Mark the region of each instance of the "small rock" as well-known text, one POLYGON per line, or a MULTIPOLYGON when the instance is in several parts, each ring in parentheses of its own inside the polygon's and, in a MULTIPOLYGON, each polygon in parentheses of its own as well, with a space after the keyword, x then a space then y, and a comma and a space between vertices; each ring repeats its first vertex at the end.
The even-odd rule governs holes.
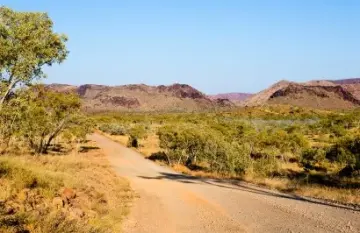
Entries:
POLYGON ((76 193, 73 189, 67 188, 65 188, 62 193, 62 195, 61 195, 64 201, 68 203, 70 202, 70 200, 75 198, 76 197, 76 193))
POLYGON ((63 208, 65 203, 64 203, 63 199, 59 197, 55 197, 53 200, 53 202, 52 202, 54 206, 58 209, 63 208))
POLYGON ((23 189, 18 195, 18 199, 23 202, 25 202, 27 200, 30 190, 31 189, 23 189))
POLYGON ((85 212, 78 208, 73 208, 69 209, 69 215, 74 218, 83 218, 85 216, 85 212))

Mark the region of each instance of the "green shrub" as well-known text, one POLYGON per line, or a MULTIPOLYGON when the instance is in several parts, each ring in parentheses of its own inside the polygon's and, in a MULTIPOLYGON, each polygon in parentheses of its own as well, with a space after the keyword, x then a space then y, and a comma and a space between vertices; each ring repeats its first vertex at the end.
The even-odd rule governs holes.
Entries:
POLYGON ((232 144, 226 141, 222 135, 217 132, 206 127, 201 127, 194 125, 186 125, 176 126, 172 125, 170 126, 166 126, 159 129, 158 134, 160 141, 160 147, 166 150, 166 152, 171 163, 180 163, 186 166, 190 167, 197 163, 204 163, 208 164, 211 171, 222 173, 244 173, 249 163, 249 151, 244 147, 236 143, 232 144))
POLYGON ((136 148, 140 147, 139 146, 139 143, 137 138, 131 135, 130 134, 127 146, 131 148, 131 147, 136 148))
POLYGON ((280 168, 279 163, 274 156, 267 156, 257 160, 252 163, 252 167, 251 168, 253 172, 256 176, 263 176, 261 177, 273 176, 273 175, 278 173, 280 168))
POLYGON ((128 145, 126 146, 131 147, 137 148, 140 146, 139 141, 141 139, 143 139, 147 137, 148 131, 151 129, 147 126, 137 124, 129 129, 128 132, 129 136, 128 145))
POLYGON ((318 163, 322 162, 326 159, 325 154, 326 156, 326 152, 324 149, 318 148, 311 148, 304 150, 300 158, 300 162, 305 168, 310 169, 314 167, 316 163, 318 163))
POLYGON ((147 127, 143 125, 138 124, 134 126, 129 129, 128 134, 132 137, 138 139, 142 139, 147 137, 147 135, 149 128, 147 128, 147 127))
POLYGON ((326 155, 326 158, 330 160, 330 161, 342 163, 354 168, 354 169, 359 170, 360 168, 360 136, 356 136, 354 137, 346 137, 341 139, 334 145, 329 150, 326 155))
POLYGON ((104 131, 102 132, 108 133, 112 135, 125 135, 127 132, 126 128, 118 124, 112 123, 110 124, 104 124, 100 125, 99 130, 104 131))

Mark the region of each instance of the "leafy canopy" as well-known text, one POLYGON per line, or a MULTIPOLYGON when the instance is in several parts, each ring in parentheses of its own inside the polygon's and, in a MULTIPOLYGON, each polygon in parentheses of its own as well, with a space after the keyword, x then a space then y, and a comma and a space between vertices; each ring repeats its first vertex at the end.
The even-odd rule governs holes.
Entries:
POLYGON ((17 12, 5 7, 0 7, 0 105, 2 105, 15 86, 18 84, 23 84, 28 85, 35 79, 46 77, 43 71, 44 64, 50 66, 54 63, 60 63, 64 61, 68 54, 65 44, 67 37, 62 34, 58 34, 53 31, 53 23, 46 13, 21 12, 17 12))

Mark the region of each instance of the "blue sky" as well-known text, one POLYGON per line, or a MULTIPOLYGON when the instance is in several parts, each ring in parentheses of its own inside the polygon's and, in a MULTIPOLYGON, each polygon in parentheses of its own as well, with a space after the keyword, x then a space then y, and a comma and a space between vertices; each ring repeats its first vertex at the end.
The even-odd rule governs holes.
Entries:
POLYGON ((187 83, 207 93, 238 92, 256 92, 281 79, 297 81, 305 81, 313 79, 334 79, 360 77, 360 1, 344 0, 272 0, 264 1, 219 0, 215 1, 209 0, 103 0, 99 1, 71 0, 52 1, 46 0, 2 0, 0 4, 21 11, 44 11, 49 13, 55 24, 55 31, 67 34, 69 38, 68 46, 70 54, 67 60, 61 65, 47 70, 49 77, 46 82, 77 84, 90 83, 112 85, 143 83, 151 85, 178 83, 187 83))

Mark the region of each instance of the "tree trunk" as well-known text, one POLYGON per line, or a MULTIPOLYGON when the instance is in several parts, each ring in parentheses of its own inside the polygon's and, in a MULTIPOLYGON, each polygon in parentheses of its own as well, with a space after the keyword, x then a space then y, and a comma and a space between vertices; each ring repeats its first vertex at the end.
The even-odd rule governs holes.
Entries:
POLYGON ((9 95, 11 91, 15 86, 17 82, 18 81, 16 81, 11 78, 10 77, 10 82, 6 90, 2 96, 0 100, 0 111, 5 101, 9 95))
POLYGON ((164 152, 165 156, 167 157, 168 163, 170 166, 172 165, 172 161, 171 161, 169 156, 168 153, 164 152))
POLYGON ((50 135, 48 139, 46 144, 44 146, 42 153, 46 153, 48 149, 51 144, 52 140, 60 133, 63 128, 65 124, 68 119, 68 116, 66 116, 59 124, 56 128, 50 135))

